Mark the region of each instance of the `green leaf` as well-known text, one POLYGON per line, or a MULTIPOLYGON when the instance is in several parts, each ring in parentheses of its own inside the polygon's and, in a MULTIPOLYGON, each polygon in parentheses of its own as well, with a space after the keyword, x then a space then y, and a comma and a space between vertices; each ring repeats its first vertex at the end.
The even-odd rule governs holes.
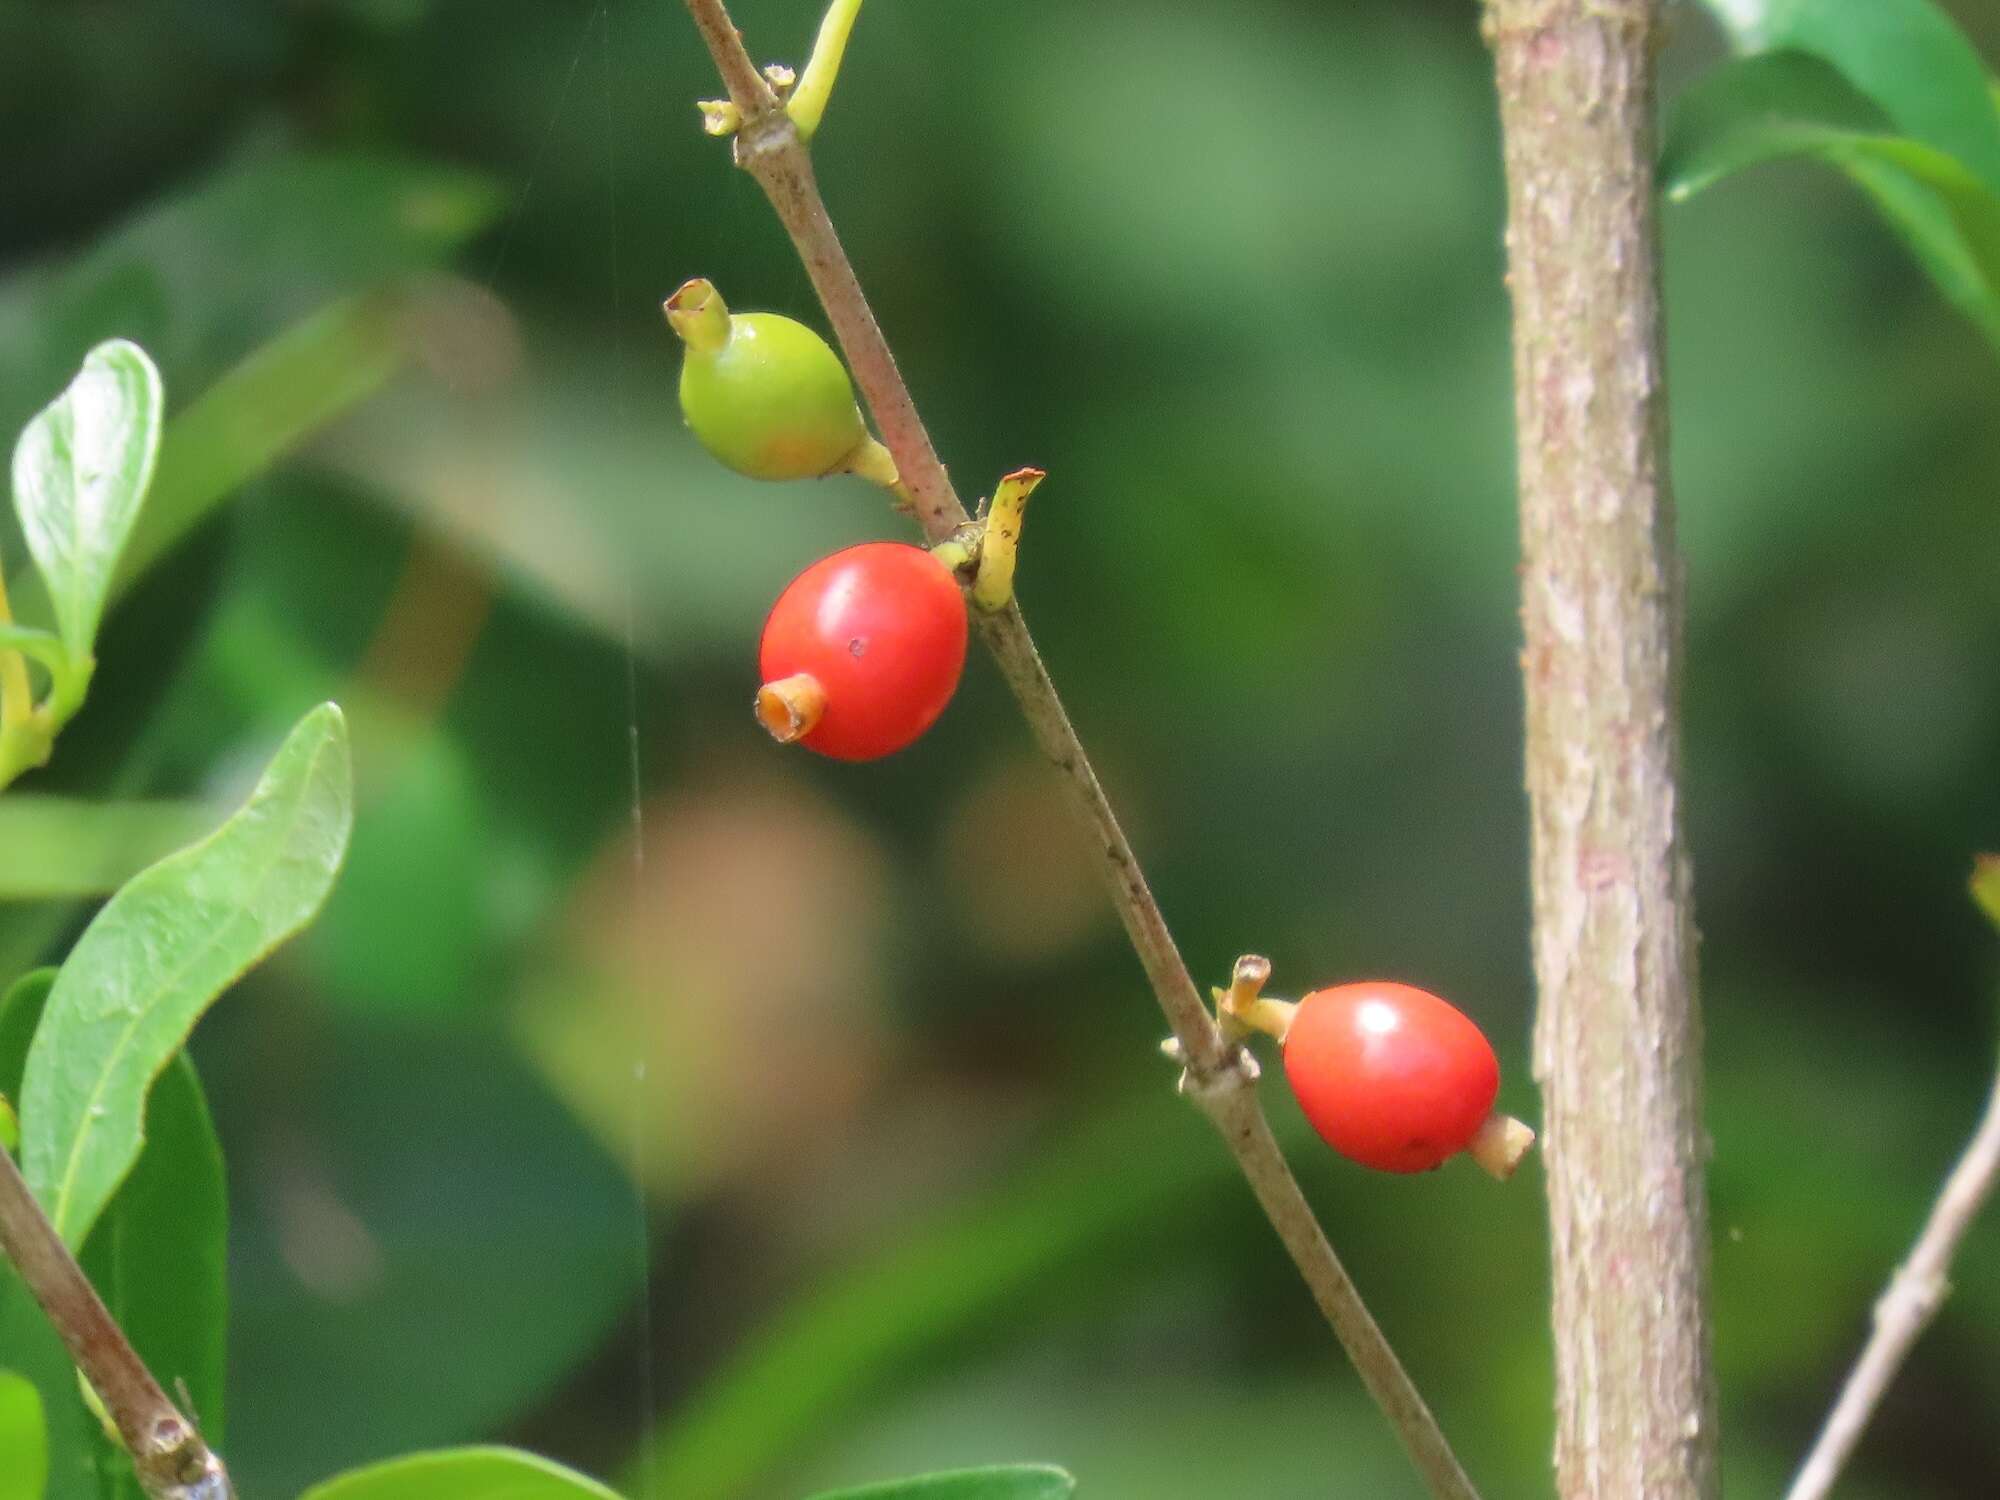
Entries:
POLYGON ((72 365, 76 350, 113 333, 140 336, 181 390, 209 389, 165 428, 155 485, 113 584, 113 597, 247 478, 377 389, 411 352, 423 299, 355 291, 439 262, 493 220, 506 201, 494 183, 476 173, 390 156, 254 151, 149 207, 80 254, 0 280, 0 432, 19 426, 72 365), (302 306, 323 309, 285 327, 302 306))
MULTIPOLYGON (((291 450, 380 389, 406 363, 412 347, 408 306, 394 295, 376 294, 344 299, 306 317, 251 353, 165 426, 152 489, 111 581, 111 599, 121 597, 138 578, 246 483, 283 459, 291 450)), ((35 651, 55 671, 46 645, 35 651)), ((23 639, 16 648, 28 650, 34 643, 23 639)))
POLYGON ((115 569, 145 497, 159 448, 163 400, 159 374, 143 350, 126 340, 112 340, 93 349, 64 393, 28 424, 15 450, 12 471, 16 506, 27 543, 55 609, 61 638, 74 660, 88 662, 115 569))
MULTIPOLYGON (((182 1392, 211 1444, 222 1442, 224 1346, 227 1306, 225 1277, 227 1216, 224 1164, 199 1082, 184 1052, 161 1074, 148 1103, 146 1144, 138 1163, 103 1213, 81 1256, 83 1268, 147 1366, 172 1394, 182 1392)), ((108 1500, 140 1499, 127 1459, 83 1411, 72 1366, 25 1290, 12 1276, 0 1275, 0 1344, 9 1358, 34 1355, 33 1374, 51 1407, 51 1452, 61 1457, 66 1474, 97 1473, 96 1488, 108 1500)), ((58 971, 51 968, 28 974, 0 999, 0 1089, 12 1088, 20 1074, 58 971)))
MULTIPOLYGON (((33 1296, 0 1257, 0 1360, 31 1381, 40 1393, 46 1424, 51 1500, 81 1500, 80 1486, 88 1480, 90 1500, 102 1500, 93 1470, 102 1448, 97 1423, 85 1411, 69 1356, 33 1296)), ((0 1092, 16 1097, 33 1035, 57 971, 46 967, 23 976, 0 997, 0 1092)))
MULTIPOLYGON (((88 1277, 150 1371, 170 1392, 182 1395, 212 1446, 222 1443, 226 1320, 227 1196, 223 1157, 198 1078, 184 1051, 162 1073, 148 1100, 145 1146, 138 1162, 100 1218, 80 1257, 88 1277)), ((18 1078, 58 971, 47 968, 25 977, 0 1002, 0 1088, 18 1078)), ((83 1423, 81 1432, 101 1471, 122 1496, 142 1499, 124 1456, 95 1423, 83 1423)))
POLYGON ((244 483, 267 469, 304 439, 380 389, 403 366, 412 346, 410 310, 400 296, 379 293, 341 299, 287 328, 224 375, 168 425, 159 463, 159 482, 112 586, 118 594, 244 483))
POLYGON ((1974 900, 1998 928, 2000 925, 2000 855, 1982 854, 1976 858, 1970 888, 1974 900))
POLYGON ((1795 52, 1777 52, 1723 65, 1684 93, 1673 108, 1661 162, 1661 184, 1669 197, 1679 201, 1751 165, 1791 157, 1813 157, 1841 170, 1863 189, 1950 299, 2000 346, 2000 198, 1953 157, 1918 140, 1892 133, 1883 114, 1824 61, 1795 52))
POLYGON ((202 802, 142 801, 102 802, 13 792, 0 799, 0 901, 59 900, 109 894, 142 869, 207 832, 219 820, 216 811, 202 802))
POLYGON ((1950 301, 2000 347, 2000 201, 1970 183, 1957 164, 1911 142, 1899 142, 1903 150, 1858 151, 1845 154, 1839 165, 1874 201, 1879 211, 1950 301))
POLYGON ((0 651, 11 650, 18 651, 42 664, 54 675, 67 675, 74 671, 71 659, 61 640, 49 632, 8 622, 0 622, 0 651))
POLYGON ((14 432, 74 366, 78 352, 105 338, 122 335, 145 345, 178 393, 201 390, 300 313, 443 260, 490 223, 508 200, 492 180, 460 169, 392 155, 285 150, 259 146, 236 153, 208 174, 176 184, 77 254, 48 259, 0 280, 0 431, 14 432))
POLYGON ((1019 1465, 960 1470, 824 1493, 813 1500, 1066 1500, 1075 1490, 1075 1480, 1062 1469, 1043 1465, 1019 1465))
POLYGON ((0 1090, 11 1097, 17 1093, 33 1038, 58 971, 53 967, 44 967, 25 974, 0 995, 0 1090))
POLYGON ((1662 191, 1675 200, 1686 198, 1726 176, 1762 162, 1809 153, 1831 135, 1894 135, 1888 116, 1825 61, 1798 51, 1779 51, 1724 63, 1710 70, 1681 93, 1673 103, 1661 155, 1659 175, 1662 191))
POLYGON ((412 1455, 351 1471, 310 1488, 300 1500, 618 1500, 613 1492, 597 1482, 535 1455, 498 1447, 451 1449, 412 1455))
POLYGON ((81 1257, 84 1269, 149 1370, 169 1393, 177 1393, 211 1445, 223 1444, 225 1344, 227 1321, 227 1195, 223 1156, 200 1082, 184 1051, 159 1076, 146 1103, 144 1151, 91 1232, 81 1257))
POLYGON ((1759 52, 1790 48, 1823 58, 1877 103, 1899 131, 1958 159, 1990 189, 2000 193, 2000 112, 1994 108, 1991 77, 1976 49, 1940 6, 1925 0, 1707 0, 1739 50, 1759 52))
MULTIPOLYGON (((52 967, 36 970, 22 977, 0 995, 0 1101, 4 1101, 16 1137, 7 1147, 17 1153, 19 1146, 18 1094, 27 1053, 57 971, 52 967)), ((6 1269, 5 1259, 0 1259, 0 1272, 6 1269)), ((5 1357, 5 1350, 0 1348, 0 1357, 5 1357)))
POLYGON ((206 1008, 243 973, 311 919, 326 899, 346 848, 352 822, 352 775, 345 722, 338 708, 328 703, 304 717, 277 752, 247 804, 214 834, 135 877, 99 912, 61 968, 29 1056, 21 1097, 23 1171, 57 1228, 72 1245, 80 1243, 140 1152, 145 1094, 206 1008))
POLYGON ((10 1371, 0 1370, 0 1500, 43 1500, 48 1464, 47 1436, 40 1397, 34 1383, 10 1371))

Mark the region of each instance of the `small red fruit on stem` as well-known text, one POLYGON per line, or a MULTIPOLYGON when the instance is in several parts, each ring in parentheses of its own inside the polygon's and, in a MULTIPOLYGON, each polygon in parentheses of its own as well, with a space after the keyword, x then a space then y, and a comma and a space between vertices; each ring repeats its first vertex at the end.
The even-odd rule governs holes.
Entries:
POLYGON ((876 541, 846 548, 810 566, 785 588, 765 621, 759 657, 763 682, 756 703, 759 720, 781 743, 795 741, 838 760, 870 760, 891 754, 919 738, 942 713, 959 681, 967 649, 967 610, 959 584, 950 569, 922 547, 876 541))
POLYGON ((1401 1174, 1431 1170, 1463 1149, 1498 1179, 1509 1176, 1535 1137, 1528 1126, 1492 1110, 1499 1083, 1498 1060, 1475 1023, 1439 996, 1409 985, 1384 980, 1340 985, 1308 994, 1299 1004, 1283 1042, 1286 1073, 1302 1109, 1315 1130, 1341 1154, 1365 1166, 1401 1174))

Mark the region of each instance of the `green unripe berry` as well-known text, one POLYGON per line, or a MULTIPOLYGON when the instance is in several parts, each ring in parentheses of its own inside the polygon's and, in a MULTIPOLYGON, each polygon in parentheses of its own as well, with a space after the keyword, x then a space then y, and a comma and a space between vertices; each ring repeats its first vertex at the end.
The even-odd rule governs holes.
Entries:
POLYGON ((711 283, 698 277, 682 286, 665 304, 666 317, 686 346, 679 392, 685 422, 704 447, 726 466, 749 477, 782 481, 852 471, 886 485, 895 483, 895 465, 867 430, 845 368, 827 342, 805 325, 773 313, 731 314, 711 283))

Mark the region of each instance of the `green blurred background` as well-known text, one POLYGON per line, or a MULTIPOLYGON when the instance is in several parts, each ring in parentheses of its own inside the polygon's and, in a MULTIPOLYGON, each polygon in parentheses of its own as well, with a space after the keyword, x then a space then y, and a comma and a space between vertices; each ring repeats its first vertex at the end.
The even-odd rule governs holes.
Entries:
MULTIPOLYGON (((1414 1496, 1418 1485, 1155 1046, 1164 1028, 1005 692, 981 660, 938 729, 892 762, 844 767, 772 748, 747 712, 760 617, 793 571, 842 542, 908 532, 861 482, 763 488, 716 468, 680 428, 660 298, 689 274, 713 276, 733 303, 819 320, 789 244, 691 108, 717 85, 678 3, 434 0, 0 0, 0 433, 13 434, 101 337, 137 337, 159 358, 174 413, 283 336, 184 425, 178 463, 221 471, 319 430, 219 510, 191 509, 110 623, 93 700, 52 766, 0 806, 0 981, 63 949, 89 904, 27 897, 96 890, 224 806, 287 723, 326 695, 354 715, 362 797, 350 870, 321 926, 217 1010, 193 1044, 232 1164, 232 1463, 247 1494, 280 1495, 346 1464, 422 1444, 496 1436, 624 1480, 645 1500, 758 1500, 937 1464, 1055 1459, 1100 1498, 1414 1496), (26 794, 176 804, 99 818, 26 794)), ((1025 544, 1023 603, 1194 969, 1219 980, 1239 950, 1272 954, 1278 992, 1389 973, 1453 995, 1496 1039, 1507 1106, 1532 1118, 1502 191, 1487 65, 1468 2, 1244 0, 1230 6, 879 0, 865 12, 817 154, 826 194, 945 457, 968 494, 1019 463, 1050 469, 1025 544)), ((1972 852, 2000 843, 2000 366, 1840 180, 1803 165, 1762 170, 1666 215, 1675 458, 1689 571, 1688 790, 1707 1007, 1716 1308, 1731 1492, 1772 1493, 1803 1449, 1991 1075, 2000 950, 1963 895, 1972 852)), ((1501 1190, 1462 1163, 1416 1181, 1366 1175, 1308 1143, 1278 1087, 1269 1099, 1337 1244, 1488 1495, 1545 1494, 1551 1357, 1539 1165, 1501 1190)), ((1863 1452, 1851 1496, 1986 1496, 2000 1459, 2000 1232, 1986 1224, 1863 1452)), ((800 61, 816 21, 813 0, 740 0, 755 53, 800 61)), ((1670 89, 1720 54, 1705 16, 1683 5, 1664 67, 1670 89)), ((1988 58, 2000 56, 2000 15, 1970 0, 1954 8, 1988 58)))

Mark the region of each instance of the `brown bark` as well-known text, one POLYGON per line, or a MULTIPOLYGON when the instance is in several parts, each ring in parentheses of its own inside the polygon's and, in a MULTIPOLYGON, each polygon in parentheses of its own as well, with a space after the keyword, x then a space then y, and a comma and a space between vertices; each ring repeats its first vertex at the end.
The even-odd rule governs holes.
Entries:
POLYGON ((1489 0, 1509 198, 1509 280, 1513 299, 1535 967, 1539 993, 1534 1069, 1544 1091, 1544 1137, 1551 1217, 1559 1492, 1570 1499, 1697 1500, 1717 1494, 1716 1406, 1707 1303, 1708 1250, 1692 906, 1679 791, 1680 585, 1669 488, 1653 164, 1653 49, 1660 17, 1657 0, 1489 0))

